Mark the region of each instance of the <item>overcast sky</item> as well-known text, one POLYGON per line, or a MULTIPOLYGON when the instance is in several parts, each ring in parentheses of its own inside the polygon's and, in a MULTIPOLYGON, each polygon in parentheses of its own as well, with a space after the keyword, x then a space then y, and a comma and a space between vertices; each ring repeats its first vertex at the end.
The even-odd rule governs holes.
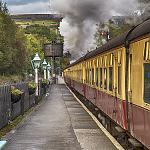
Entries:
POLYGON ((2 1, 7 2, 8 7, 11 14, 15 14, 28 13, 50 13, 50 0, 4 0, 2 1))

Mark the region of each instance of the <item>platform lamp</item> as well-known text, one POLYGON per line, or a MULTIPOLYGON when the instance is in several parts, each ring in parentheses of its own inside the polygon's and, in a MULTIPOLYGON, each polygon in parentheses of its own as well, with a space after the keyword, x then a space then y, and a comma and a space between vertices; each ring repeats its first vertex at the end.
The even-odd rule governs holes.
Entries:
POLYGON ((50 78, 50 73, 51 67, 49 63, 47 65, 47 73, 48 81, 50 78))
POLYGON ((33 69, 35 70, 35 77, 36 89, 36 93, 35 93, 37 97, 38 95, 38 70, 40 66, 40 62, 41 60, 38 54, 37 52, 33 60, 31 61, 33 69))
POLYGON ((47 63, 45 59, 44 60, 42 64, 44 71, 44 79, 48 79, 46 77, 47 63))

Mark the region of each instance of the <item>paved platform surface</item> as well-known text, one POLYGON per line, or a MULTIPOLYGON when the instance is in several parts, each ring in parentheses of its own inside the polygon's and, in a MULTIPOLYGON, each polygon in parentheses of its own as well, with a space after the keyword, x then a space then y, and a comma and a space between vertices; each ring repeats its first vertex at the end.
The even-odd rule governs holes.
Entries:
POLYGON ((59 85, 53 85, 50 92, 49 96, 47 98, 36 111, 33 112, 29 117, 23 124, 13 135, 8 141, 4 149, 5 150, 114 150, 116 149, 111 142, 98 127, 89 115, 76 100, 69 91, 63 83, 59 85))

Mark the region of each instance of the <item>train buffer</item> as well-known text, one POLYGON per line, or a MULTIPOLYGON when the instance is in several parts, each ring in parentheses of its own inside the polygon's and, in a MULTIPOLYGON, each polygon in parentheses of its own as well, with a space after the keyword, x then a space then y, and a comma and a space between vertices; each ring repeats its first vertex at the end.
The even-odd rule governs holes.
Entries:
POLYGON ((117 149, 111 141, 102 131, 87 112, 75 98, 72 94, 67 88, 65 84, 59 84, 57 85, 53 85, 49 93, 45 99, 26 119, 22 124, 13 134, 8 137, 6 146, 5 146, 4 150, 115 150, 117 149))

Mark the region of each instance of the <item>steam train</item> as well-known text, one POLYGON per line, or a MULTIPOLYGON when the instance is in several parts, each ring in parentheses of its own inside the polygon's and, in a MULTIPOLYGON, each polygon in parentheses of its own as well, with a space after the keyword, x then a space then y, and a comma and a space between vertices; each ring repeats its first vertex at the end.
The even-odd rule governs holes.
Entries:
POLYGON ((94 104, 100 110, 113 122, 126 132, 143 144, 146 148, 150 149, 150 19, 147 19, 142 23, 134 27, 127 32, 111 40, 104 45, 88 53, 69 66, 64 70, 64 74, 65 82, 88 100, 94 104))

